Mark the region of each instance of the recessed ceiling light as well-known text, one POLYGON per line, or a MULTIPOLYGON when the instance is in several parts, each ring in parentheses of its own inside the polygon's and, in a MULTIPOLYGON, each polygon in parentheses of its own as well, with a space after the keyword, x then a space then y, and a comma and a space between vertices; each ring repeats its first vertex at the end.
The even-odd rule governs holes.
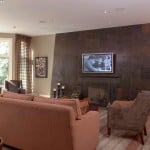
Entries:
POLYGON ((104 13, 105 14, 108 12, 105 10, 104 13))
POLYGON ((110 11, 104 10, 104 14, 110 14, 112 12, 110 11))
POLYGON ((0 0, 0 5, 4 5, 5 0, 0 0))

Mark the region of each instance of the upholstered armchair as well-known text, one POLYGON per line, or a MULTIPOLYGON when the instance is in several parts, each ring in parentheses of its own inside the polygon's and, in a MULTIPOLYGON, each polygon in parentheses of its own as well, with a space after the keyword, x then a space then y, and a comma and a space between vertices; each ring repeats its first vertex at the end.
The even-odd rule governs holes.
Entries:
POLYGON ((25 89, 23 89, 22 82, 22 80, 13 80, 7 81, 6 79, 5 83, 5 87, 7 90, 12 92, 24 94, 25 93, 25 89))
POLYGON ((111 130, 114 129, 119 129, 136 131, 139 135, 142 143, 144 146, 143 134, 143 130, 145 135, 147 134, 145 125, 147 120, 147 118, 150 108, 150 94, 143 93, 139 93, 134 101, 115 101, 112 105, 108 107, 108 120, 107 124, 108 130, 108 137, 111 133, 111 130))

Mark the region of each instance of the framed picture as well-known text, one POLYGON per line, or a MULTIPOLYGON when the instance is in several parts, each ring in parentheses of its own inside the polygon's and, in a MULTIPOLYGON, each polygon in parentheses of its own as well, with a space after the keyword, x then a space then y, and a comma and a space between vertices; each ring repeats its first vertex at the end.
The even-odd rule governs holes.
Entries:
POLYGON ((82 73, 100 73, 98 74, 103 73, 114 73, 114 54, 112 53, 85 53, 83 54, 82 55, 82 73))
POLYGON ((35 77, 40 78, 47 78, 48 72, 48 57, 35 57, 35 77))

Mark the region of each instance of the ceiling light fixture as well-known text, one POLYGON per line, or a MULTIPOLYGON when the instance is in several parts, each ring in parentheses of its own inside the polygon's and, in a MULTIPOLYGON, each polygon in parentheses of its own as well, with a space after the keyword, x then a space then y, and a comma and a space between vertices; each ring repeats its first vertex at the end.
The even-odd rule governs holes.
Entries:
POLYGON ((110 14, 112 12, 110 11, 104 10, 104 14, 110 14))
POLYGON ((4 5, 5 1, 6 0, 0 0, 0 5, 4 5))
POLYGON ((108 12, 105 10, 104 13, 105 14, 108 12))

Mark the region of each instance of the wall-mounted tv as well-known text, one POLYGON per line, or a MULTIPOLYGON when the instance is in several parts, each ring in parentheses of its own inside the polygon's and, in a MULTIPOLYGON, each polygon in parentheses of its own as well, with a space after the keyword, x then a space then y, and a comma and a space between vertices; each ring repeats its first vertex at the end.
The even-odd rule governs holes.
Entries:
POLYGON ((82 73, 114 73, 114 54, 112 53, 86 53, 82 54, 82 73))

